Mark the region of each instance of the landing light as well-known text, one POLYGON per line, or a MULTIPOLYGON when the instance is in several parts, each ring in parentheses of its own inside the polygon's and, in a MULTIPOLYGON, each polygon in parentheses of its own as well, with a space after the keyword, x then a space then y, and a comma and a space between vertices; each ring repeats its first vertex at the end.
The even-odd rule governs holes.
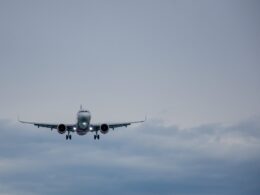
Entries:
POLYGON ((90 132, 92 129, 93 131, 93 127, 89 127, 90 132))
POLYGON ((73 126, 73 130, 76 130, 78 128, 74 127, 73 126))

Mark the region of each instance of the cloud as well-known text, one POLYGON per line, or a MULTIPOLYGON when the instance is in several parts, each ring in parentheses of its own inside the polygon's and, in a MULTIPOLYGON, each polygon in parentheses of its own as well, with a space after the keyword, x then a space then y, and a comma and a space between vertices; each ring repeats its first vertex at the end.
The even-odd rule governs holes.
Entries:
POLYGON ((181 129, 176 126, 165 126, 159 121, 150 121, 140 126, 118 129, 101 136, 101 141, 94 140, 91 134, 82 137, 74 135, 72 141, 66 141, 63 135, 59 135, 57 132, 30 126, 24 126, 1 120, 0 125, 1 134, 0 141, 0 194, 84 194, 88 193, 95 194, 189 194, 259 194, 260 190, 259 184, 260 174, 260 126, 257 120, 253 120, 230 126, 226 126, 219 124, 212 124, 186 129, 181 129))

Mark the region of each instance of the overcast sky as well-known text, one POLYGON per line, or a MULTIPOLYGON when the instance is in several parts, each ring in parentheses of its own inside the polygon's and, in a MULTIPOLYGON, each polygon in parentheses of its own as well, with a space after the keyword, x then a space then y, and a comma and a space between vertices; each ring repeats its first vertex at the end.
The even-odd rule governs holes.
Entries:
POLYGON ((260 3, 256 0, 200 0, 196 1, 152 0, 111 1, 99 0, 69 0, 42 1, 26 0, 0 0, 0 130, 2 130, 0 160, 0 194, 35 194, 80 193, 85 194, 87 190, 94 194, 112 193, 141 194, 259 194, 259 158, 260 80, 260 3), (74 122, 80 104, 91 111, 93 122, 142 120, 146 114, 149 120, 145 125, 118 130, 100 138, 100 142, 94 142, 93 135, 81 137, 74 136, 71 142, 65 142, 63 135, 43 129, 22 126, 16 123, 17 114, 24 120, 48 122, 74 122))
POLYGON ((259 1, 101 1, 7 1, 1 0, 0 13, 0 22, 1 26, 0 37, 1 69, 0 76, 1 98, 1 118, 16 119, 17 113, 26 119, 53 121, 59 120, 74 121, 74 115, 81 104, 92 111, 95 120, 100 121, 109 119, 116 120, 137 119, 147 114, 152 118, 159 118, 168 124, 176 124, 186 127, 202 124, 223 122, 228 123, 234 123, 260 114, 260 90, 259 85, 260 40, 259 1))

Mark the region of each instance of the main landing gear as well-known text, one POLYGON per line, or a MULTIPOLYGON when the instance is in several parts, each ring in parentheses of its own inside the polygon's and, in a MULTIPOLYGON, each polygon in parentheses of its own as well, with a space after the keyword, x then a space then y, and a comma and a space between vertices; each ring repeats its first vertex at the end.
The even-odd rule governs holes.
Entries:
POLYGON ((95 135, 94 136, 95 141, 97 138, 99 140, 100 139, 100 135, 97 134, 97 131, 95 135))
POLYGON ((72 138, 73 137, 69 134, 67 135, 66 136, 66 140, 69 140, 67 139, 71 140, 72 138))

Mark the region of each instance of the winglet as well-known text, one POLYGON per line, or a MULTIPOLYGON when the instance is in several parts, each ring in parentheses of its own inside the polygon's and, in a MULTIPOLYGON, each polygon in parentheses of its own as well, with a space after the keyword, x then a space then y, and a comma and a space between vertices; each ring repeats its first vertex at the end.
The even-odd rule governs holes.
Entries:
POLYGON ((21 120, 20 119, 19 114, 17 117, 17 121, 21 123, 28 123, 28 122, 21 120))
POLYGON ((17 115, 17 121, 20 122, 21 122, 19 115, 17 115))
POLYGON ((19 114, 17 117, 17 121, 21 123, 24 123, 24 121, 20 120, 19 114))

